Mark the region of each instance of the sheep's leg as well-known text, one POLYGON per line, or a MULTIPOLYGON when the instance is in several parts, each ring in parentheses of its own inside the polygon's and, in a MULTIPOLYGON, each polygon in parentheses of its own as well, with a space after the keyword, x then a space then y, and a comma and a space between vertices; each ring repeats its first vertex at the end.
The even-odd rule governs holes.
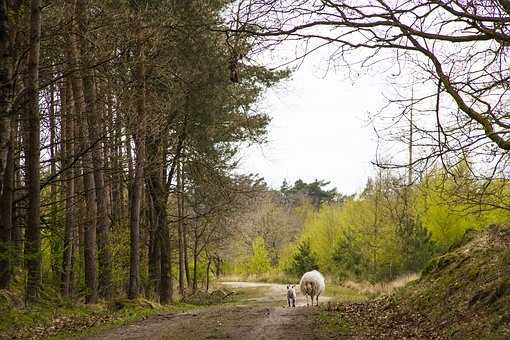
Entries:
POLYGON ((286 299, 288 300, 288 307, 290 307, 290 298, 286 299))
POLYGON ((306 299, 307 307, 309 306, 308 299, 308 295, 305 295, 306 299))
POLYGON ((295 307, 295 298, 293 298, 292 303, 293 301, 292 306, 293 307, 295 307))
POLYGON ((319 299, 319 295, 317 295, 316 300, 317 302, 317 306, 319 306, 318 299, 319 299))

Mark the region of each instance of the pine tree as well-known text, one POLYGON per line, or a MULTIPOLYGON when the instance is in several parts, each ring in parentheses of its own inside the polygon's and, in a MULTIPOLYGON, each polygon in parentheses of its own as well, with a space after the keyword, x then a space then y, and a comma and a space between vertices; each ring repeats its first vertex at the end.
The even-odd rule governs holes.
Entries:
POLYGON ((397 227, 397 234, 401 240, 401 244, 404 270, 411 272, 415 272, 421 270, 434 254, 436 247, 435 242, 431 239, 431 235, 427 228, 423 226, 420 221, 405 213, 401 218, 398 226, 397 227))
POLYGON ((291 273, 301 275, 306 272, 319 269, 316 256, 311 249, 310 242, 309 240, 305 240, 298 245, 297 252, 294 254, 292 262, 288 271, 291 273))

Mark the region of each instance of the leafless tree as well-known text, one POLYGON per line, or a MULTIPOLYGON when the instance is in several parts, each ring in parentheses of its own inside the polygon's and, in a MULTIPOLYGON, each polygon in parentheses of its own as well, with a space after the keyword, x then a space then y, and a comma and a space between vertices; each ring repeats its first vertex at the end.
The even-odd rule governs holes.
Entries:
MULTIPOLYGON (((510 5, 507 1, 489 0, 470 1, 454 0, 437 1, 413 0, 386 1, 380 0, 314 0, 310 1, 270 0, 239 0, 232 8, 231 31, 253 35, 262 46, 272 47, 285 41, 297 41, 303 46, 299 59, 320 48, 329 50, 331 65, 362 69, 373 67, 378 64, 387 66, 395 81, 414 85, 417 89, 414 98, 402 91, 390 101, 392 110, 400 106, 399 114, 393 117, 392 126, 398 119, 409 123, 412 104, 416 114, 412 124, 414 128, 415 156, 412 162, 414 167, 441 164, 448 168, 466 158, 476 159, 480 165, 471 169, 479 175, 492 178, 498 174, 507 176, 510 145, 510 117, 508 109, 508 82, 510 75, 508 68, 508 48, 510 40, 510 5)), ((406 165, 396 162, 379 164, 388 167, 406 165)))

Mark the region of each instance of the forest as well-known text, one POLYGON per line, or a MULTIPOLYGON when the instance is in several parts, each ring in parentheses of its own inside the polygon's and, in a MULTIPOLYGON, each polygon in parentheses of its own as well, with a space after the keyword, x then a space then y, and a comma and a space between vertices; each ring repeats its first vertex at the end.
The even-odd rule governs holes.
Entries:
MULTIPOLYGON (((354 281, 368 286, 396 281, 405 276, 420 278, 401 294, 409 301, 425 296, 412 293, 412 287, 426 291, 469 262, 458 259, 468 253, 475 234, 495 240, 482 246, 501 266, 494 269, 487 264, 488 255, 477 255, 491 272, 471 274, 469 307, 483 301, 484 321, 492 333, 467 333, 461 317, 453 316, 458 334, 510 336, 504 325, 510 318, 509 236, 510 183, 508 173, 510 142, 508 106, 508 54, 510 7, 506 1, 469 2, 457 1, 364 1, 212 0, 0 0, 0 313, 6 313, 0 324, 0 339, 13 337, 20 328, 28 338, 39 313, 47 313, 40 338, 55 334, 55 319, 68 312, 99 316, 102 321, 111 310, 132 302, 143 306, 129 320, 137 320, 155 313, 177 313, 177 308, 201 308, 194 302, 220 294, 234 302, 262 292, 241 287, 238 293, 219 286, 228 281, 268 282, 278 289, 299 279, 306 271, 319 270, 332 287, 327 308, 309 317, 293 314, 303 324, 324 325, 324 318, 341 318, 329 332, 357 331, 360 321, 343 318, 361 305, 339 304, 332 308, 334 299, 371 303, 373 296, 352 288, 354 281), (261 104, 268 89, 285 86, 307 56, 320 48, 329 52, 329 63, 353 73, 370 73, 378 65, 386 66, 395 95, 382 110, 370 117, 380 144, 401 149, 395 158, 384 150, 373 161, 373 172, 360 192, 342 193, 327 179, 284 181, 280 187, 271 187, 261 174, 240 172, 241 153, 249 146, 267 144, 272 114, 261 104), (300 51, 276 68, 266 55, 289 43, 298 44, 300 51), (440 270, 455 265, 446 275, 440 270), (491 244, 502 248, 493 254, 491 244)), ((383 327, 368 335, 389 328, 396 330, 389 338, 420 337, 434 330, 410 321, 410 327, 383 327), (415 329, 415 333, 398 333, 397 329, 415 329)), ((447 295, 462 291, 450 288, 467 279, 460 277, 442 286, 447 295)), ((189 338, 205 338, 213 328, 206 328, 189 338)), ((225 307, 226 315, 240 315, 235 308, 225 307)), ((218 337, 245 337, 236 333, 222 333, 218 337)), ((287 338, 283 333, 266 333, 268 337, 287 338)), ((272 311, 281 316, 273 296, 272 311)))
MULTIPOLYGON (((127 293, 131 299, 143 293, 169 304, 174 297, 174 290, 196 289, 198 265, 215 259, 215 250, 227 237, 230 213, 244 196, 255 190, 257 179, 232 175, 240 142, 255 142, 263 138, 269 117, 253 107, 264 89, 287 77, 286 71, 270 71, 261 67, 244 67, 242 82, 231 82, 232 47, 223 34, 210 29, 221 22, 219 17, 223 2, 198 3, 164 2, 105 2, 71 1, 40 2, 2 1, 2 27, 8 27, 8 35, 2 33, 2 112, 2 130, 1 289, 16 285, 24 287, 27 302, 37 301, 47 286, 69 298, 84 297, 87 304, 127 293)), ((249 51, 249 42, 238 39, 235 43, 249 51)))

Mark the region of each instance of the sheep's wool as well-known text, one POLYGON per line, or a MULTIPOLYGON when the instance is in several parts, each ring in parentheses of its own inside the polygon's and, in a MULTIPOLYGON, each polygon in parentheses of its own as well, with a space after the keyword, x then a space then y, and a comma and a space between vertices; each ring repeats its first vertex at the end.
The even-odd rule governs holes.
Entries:
POLYGON ((294 287, 290 287, 289 289, 288 287, 287 294, 287 298, 292 299, 296 299, 296 293, 294 287))
POLYGON ((322 274, 316 270, 312 270, 314 271, 306 272, 302 277, 300 283, 300 289, 303 295, 307 295, 311 297, 318 296, 324 291, 325 287, 325 282, 324 278, 322 274))

